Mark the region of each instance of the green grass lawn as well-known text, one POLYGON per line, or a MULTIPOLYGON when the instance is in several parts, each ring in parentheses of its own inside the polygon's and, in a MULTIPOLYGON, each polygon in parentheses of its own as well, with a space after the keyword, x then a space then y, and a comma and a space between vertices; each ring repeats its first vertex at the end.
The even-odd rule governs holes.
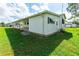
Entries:
POLYGON ((7 56, 14 55, 12 47, 11 47, 9 39, 6 33, 4 28, 0 28, 0 56, 6 55, 7 56))
POLYGON ((8 28, 0 28, 0 55, 3 56, 11 55, 22 56, 22 55, 25 56, 25 55, 30 56, 28 55, 35 56, 50 56, 48 55, 53 56, 74 56, 79 55, 79 28, 69 28, 65 29, 65 32, 63 33, 60 32, 53 35, 51 35, 47 37, 41 36, 31 33, 29 35, 25 36, 21 35, 21 31, 17 30, 18 29, 8 28))

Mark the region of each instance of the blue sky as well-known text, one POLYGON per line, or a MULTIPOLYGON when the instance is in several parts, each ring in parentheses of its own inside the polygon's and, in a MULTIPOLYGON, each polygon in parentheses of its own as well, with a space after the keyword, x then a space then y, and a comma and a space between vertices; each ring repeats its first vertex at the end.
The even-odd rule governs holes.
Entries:
MULTIPOLYGON (((62 3, 3 3, 1 4, 0 2, 0 22, 3 22, 7 23, 15 21, 20 19, 31 15, 35 13, 37 13, 43 10, 48 10, 54 12, 58 14, 61 14, 62 12, 62 3), (3 6, 4 6, 4 7, 3 8, 3 6)), ((65 13, 68 19, 71 15, 66 11, 67 6, 68 5, 63 3, 63 13, 65 13)))

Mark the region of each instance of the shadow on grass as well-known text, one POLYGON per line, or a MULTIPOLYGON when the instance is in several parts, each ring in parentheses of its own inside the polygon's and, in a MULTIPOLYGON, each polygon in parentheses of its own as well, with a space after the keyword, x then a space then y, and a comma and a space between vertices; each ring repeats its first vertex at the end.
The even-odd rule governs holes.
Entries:
POLYGON ((47 56, 52 52, 53 52, 56 47, 65 39, 66 40, 70 39, 72 36, 72 34, 68 32, 61 33, 57 33, 53 35, 46 37, 42 37, 38 35, 31 33, 29 34, 31 35, 23 36, 21 35, 20 31, 15 29, 9 28, 5 28, 6 33, 10 41, 12 47, 14 51, 14 55, 19 56, 27 56, 25 55, 30 56, 47 56))

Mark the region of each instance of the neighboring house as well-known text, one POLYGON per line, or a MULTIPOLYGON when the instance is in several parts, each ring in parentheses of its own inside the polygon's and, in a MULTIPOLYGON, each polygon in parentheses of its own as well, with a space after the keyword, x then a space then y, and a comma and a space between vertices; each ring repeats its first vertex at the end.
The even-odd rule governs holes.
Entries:
POLYGON ((70 20, 66 20, 65 23, 65 27, 72 27, 73 20, 72 19, 70 20))
POLYGON ((67 22, 66 24, 65 22, 65 27, 77 27, 77 24, 73 24, 72 22, 67 22))
POLYGON ((38 13, 25 18, 15 22, 22 22, 22 21, 25 21, 26 22, 26 27, 28 27, 28 29, 30 32, 34 32, 34 33, 42 34, 42 35, 50 35, 50 34, 54 34, 55 32, 60 31, 60 29, 64 29, 65 27, 64 21, 66 19, 65 14, 58 15, 59 14, 54 13, 47 10, 38 13), (25 20, 26 20, 26 21, 25 20), (28 20, 28 21, 27 20, 28 20))
POLYGON ((9 23, 6 24, 7 27, 10 27, 19 29, 25 26, 25 25, 24 21, 25 23, 24 19, 23 21, 18 21, 17 23, 17 21, 9 23))
POLYGON ((28 20, 29 19, 24 18, 24 19, 13 22, 13 26, 12 27, 22 30, 26 30, 29 26, 28 23, 29 25, 28 20))
POLYGON ((66 21, 65 23, 66 27, 79 27, 79 16, 75 16, 74 18, 73 16, 67 20, 66 21), (76 22, 78 23, 75 23, 76 22))
POLYGON ((74 23, 75 22, 79 22, 79 19, 77 18, 73 19, 69 19, 68 21, 67 19, 65 23, 66 27, 78 27, 78 24, 74 23))

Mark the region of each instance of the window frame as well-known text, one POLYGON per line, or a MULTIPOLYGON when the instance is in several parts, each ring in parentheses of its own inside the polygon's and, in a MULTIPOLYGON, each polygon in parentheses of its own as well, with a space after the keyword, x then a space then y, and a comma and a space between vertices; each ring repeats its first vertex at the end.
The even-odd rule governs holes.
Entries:
POLYGON ((65 24, 65 22, 63 18, 62 19, 62 24, 65 24))
POLYGON ((55 20, 54 22, 49 16, 48 18, 47 21, 48 19, 48 24, 55 24, 55 20))

